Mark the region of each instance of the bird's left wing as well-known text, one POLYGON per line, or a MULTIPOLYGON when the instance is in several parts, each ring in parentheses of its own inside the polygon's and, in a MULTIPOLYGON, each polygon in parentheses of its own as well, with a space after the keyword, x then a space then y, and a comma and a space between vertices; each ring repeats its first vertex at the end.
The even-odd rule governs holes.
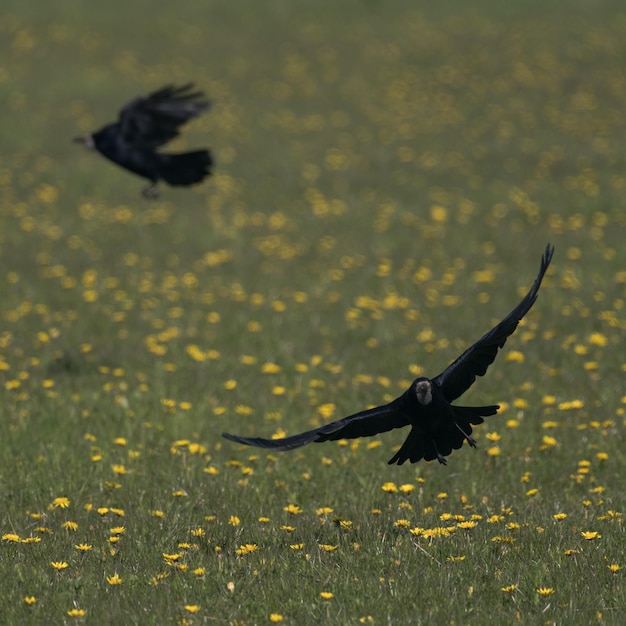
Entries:
POLYGON ((227 439, 247 445, 276 450, 291 450, 313 442, 322 442, 332 440, 347 439, 371 436, 408 425, 409 421, 405 413, 402 409, 403 403, 402 396, 388 404, 359 412, 337 421, 322 426, 318 428, 288 437, 275 439, 255 438, 250 438, 224 433, 223 436, 227 439))
POLYGON ((122 138, 129 143, 148 149, 155 149, 176 137, 179 133, 179 127, 208 108, 209 102, 201 91, 194 91, 193 82, 179 87, 169 85, 158 90, 145 97, 136 98, 125 106, 120 112, 119 123, 122 138))
POLYGON ((539 272, 530 290, 518 305, 498 324, 473 345, 465 351, 439 375, 432 380, 440 386, 446 399, 450 402, 462 395, 473 383, 476 377, 484 375, 488 367, 494 360, 499 349, 503 347, 507 339, 516 329, 520 321, 528 312, 536 300, 544 276, 550 264, 554 251, 554 247, 548 244, 542 258, 539 272))

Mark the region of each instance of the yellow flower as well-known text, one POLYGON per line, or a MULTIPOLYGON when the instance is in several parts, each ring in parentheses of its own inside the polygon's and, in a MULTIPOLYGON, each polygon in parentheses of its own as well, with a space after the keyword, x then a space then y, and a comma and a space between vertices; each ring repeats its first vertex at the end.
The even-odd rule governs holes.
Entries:
POLYGON ((382 490, 387 492, 390 493, 394 493, 398 491, 398 489, 394 482, 387 482, 383 484, 382 489, 382 490))
POLYGON ((283 510, 292 514, 295 515, 302 513, 302 509, 296 505, 292 504, 287 505, 283 510))
POLYGON ((553 588, 541 587, 536 590, 538 594, 545 597, 550 595, 554 593, 554 589, 553 588))
POLYGON ((416 487, 412 484, 404 484, 399 487, 399 491, 403 493, 411 493, 415 488, 416 487))
POLYGON ((200 611, 200 606, 198 605, 185 605, 184 607, 186 611, 190 612, 191 613, 196 613, 200 611))
POLYGON ((237 550, 236 548, 235 553, 241 556, 254 552, 258 550, 258 546, 255 544, 244 544, 246 545, 241 545, 237 550))
POLYGON ((326 600, 331 599, 335 596, 334 595, 332 592, 324 591, 322 592, 320 592, 320 596, 324 599, 326 600))
POLYGON ((523 353, 519 351, 513 350, 512 350, 506 354, 505 361, 508 362, 515 362, 520 363, 524 362, 525 358, 523 353))
POLYGON ((68 611, 67 610, 67 615, 71 617, 81 617, 85 615, 86 611, 82 609, 75 608, 68 611))
POLYGON ((273 614, 270 614, 269 618, 271 622, 276 623, 280 622, 283 620, 283 616, 281 614, 275 613, 271 613, 273 614))
POLYGON ((240 518, 236 516, 232 515, 234 516, 230 516, 228 523, 233 526, 237 526, 240 525, 240 518))
POLYGON ((202 567, 199 567, 195 569, 194 568, 193 573, 194 575, 199 577, 204 575, 206 570, 202 567))
POLYGON ((2 541, 13 542, 18 542, 21 540, 20 539, 19 535, 12 533, 7 533, 2 536, 2 541))
POLYGON ((613 573, 617 573, 621 568, 621 566, 617 564, 609 564, 608 566, 609 570, 613 573))
POLYGON ((29 605, 29 606, 35 603, 36 601, 36 597, 34 596, 25 596, 23 600, 25 604, 29 605))
POLYGON ((338 546, 335 545, 335 546, 327 544, 319 544, 320 549, 327 552, 331 552, 337 549, 338 546))
POLYGON ((566 518, 568 514, 564 513, 556 513, 558 514, 554 514, 553 517, 555 520, 560 521, 566 518))
POLYGON ((76 522, 68 521, 63 524, 62 523, 62 527, 69 530, 76 531, 78 527, 78 525, 76 522))
POLYGON ((462 529, 471 529, 475 527, 476 526, 476 522, 472 521, 463 521, 459 523, 458 522, 457 526, 462 529))
POLYGON ((501 588, 501 592, 502 591, 506 593, 511 593, 517 589, 517 586, 513 584, 501 588))
POLYGON ((92 550, 92 546, 88 544, 78 544, 74 546, 77 551, 84 552, 90 551, 92 550))
POLYGON ((107 583, 110 585, 117 585, 122 583, 123 581, 121 577, 116 573, 114 575, 110 577, 106 577, 107 583))
POLYGON ((406 528, 410 527, 410 521, 406 519, 399 519, 394 522, 394 527, 401 527, 406 528))
POLYGON ((125 528, 125 527, 120 526, 122 527, 115 527, 111 528, 109 532, 114 535, 119 535, 124 533, 126 529, 125 528))
POLYGON ((70 505, 70 500, 66 497, 58 497, 53 500, 53 501, 51 505, 51 508, 68 508, 70 505))
POLYGON ((601 535, 596 531, 583 531, 582 533, 581 531, 581 536, 586 540, 593 540, 599 538, 601 538, 601 535))
POLYGON ((64 569, 68 567, 68 563, 66 562, 50 562, 50 565, 55 569, 59 571, 64 569))

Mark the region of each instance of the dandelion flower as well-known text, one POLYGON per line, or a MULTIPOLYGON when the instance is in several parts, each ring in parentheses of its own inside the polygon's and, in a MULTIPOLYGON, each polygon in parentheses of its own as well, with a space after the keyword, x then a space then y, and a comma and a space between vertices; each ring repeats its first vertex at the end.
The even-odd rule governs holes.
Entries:
POLYGON ((613 573, 616 573, 621 570, 621 566, 618 564, 613 563, 608 565, 608 569, 613 573))
POLYGON ((81 617, 85 615, 87 610, 75 608, 67 611, 67 615, 71 617, 81 617))
POLYGON ((546 597, 554 593, 554 589, 552 588, 545 587, 541 587, 536 590, 538 594, 544 597, 546 597))
POLYGON ((31 605, 32 605, 37 601, 35 596, 27 596, 23 598, 24 603, 30 606, 31 605))
POLYGON ((64 569, 68 567, 68 563, 63 561, 57 562, 52 561, 54 562, 50 562, 50 565, 55 569, 59 571, 64 569))
POLYGON ((581 536, 586 540, 592 540, 596 539, 601 538, 601 535, 596 531, 583 531, 582 533, 581 531, 581 536))
POLYGON ((184 609, 190 613, 195 613, 199 612, 201 607, 198 605, 186 605, 185 604, 184 609))
POLYGON ((92 550, 92 546, 88 544, 78 544, 74 546, 76 550, 83 553, 92 550))
POLYGON ((296 505, 292 504, 287 505, 283 510, 294 515, 296 515, 302 513, 302 509, 296 505))
POLYGON ((274 623, 278 623, 282 621, 283 621, 283 616, 280 614, 276 613, 272 613, 269 617, 270 621, 274 623))
POLYGON ((333 592, 323 591, 319 593, 321 597, 326 600, 332 599, 334 596, 333 592))
POLYGON ((382 490, 387 492, 390 493, 394 493, 398 491, 398 489, 394 482, 387 482, 383 484, 382 489, 382 490))
POLYGON ((107 583, 110 585, 118 585, 122 583, 123 581, 121 577, 116 573, 114 575, 110 577, 106 577, 107 583))

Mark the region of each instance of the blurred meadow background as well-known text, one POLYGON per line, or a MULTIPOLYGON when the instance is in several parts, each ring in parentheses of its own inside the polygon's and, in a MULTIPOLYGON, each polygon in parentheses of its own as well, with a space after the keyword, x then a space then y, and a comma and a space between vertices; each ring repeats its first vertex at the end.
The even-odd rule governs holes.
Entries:
POLYGON ((621 2, 413 2, 274 0, 80 3, 64 0, 35 3, 6 0, 0 9, 0 411, 4 431, 0 443, 0 621, 7 624, 621 624, 626 610, 624 508, 626 209, 626 10, 621 2), (461 399, 462 404, 502 404, 502 410, 474 431, 480 447, 454 451, 446 468, 434 462, 391 467, 385 464, 408 431, 272 454, 223 441, 222 430, 247 435, 292 434, 395 398, 417 374, 433 377, 514 307, 531 284, 548 240, 557 251, 535 306, 488 371, 461 399), (139 196, 145 182, 70 141, 113 120, 126 101, 167 84, 194 81, 214 103, 209 113, 189 124, 171 149, 210 147, 216 158, 215 176, 191 189, 163 188, 154 202, 139 196))

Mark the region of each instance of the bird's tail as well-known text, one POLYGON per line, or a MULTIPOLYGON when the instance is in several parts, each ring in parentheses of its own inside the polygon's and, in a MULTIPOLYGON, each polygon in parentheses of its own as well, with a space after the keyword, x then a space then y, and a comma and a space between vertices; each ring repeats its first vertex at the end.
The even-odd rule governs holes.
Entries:
POLYGON ((201 182, 206 176, 210 175, 213 162, 211 154, 208 150, 201 150, 192 152, 177 154, 159 154, 159 178, 171 185, 176 186, 183 186, 190 185, 201 182))

